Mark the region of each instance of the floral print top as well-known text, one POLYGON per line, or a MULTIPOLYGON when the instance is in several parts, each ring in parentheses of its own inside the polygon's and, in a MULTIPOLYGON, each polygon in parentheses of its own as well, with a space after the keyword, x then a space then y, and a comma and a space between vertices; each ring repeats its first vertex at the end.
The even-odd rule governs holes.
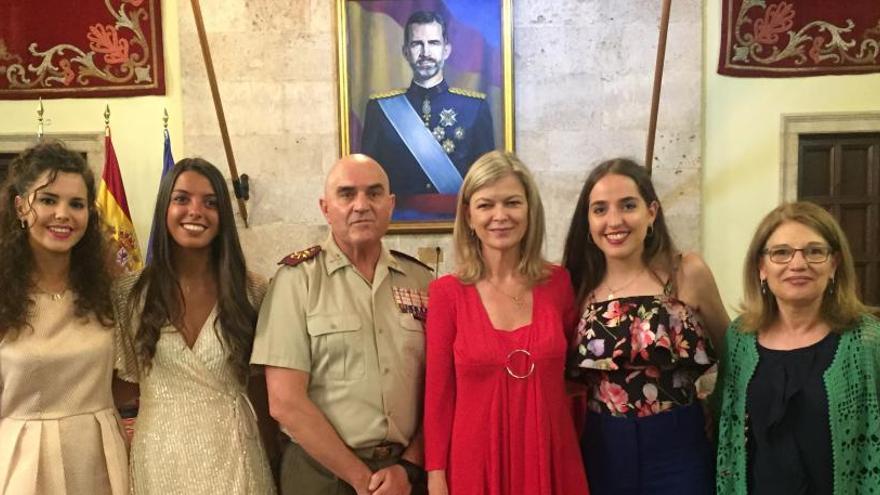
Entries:
POLYGON ((681 301, 669 295, 626 297, 588 304, 577 328, 577 345, 572 353, 569 378, 582 381, 590 387, 588 407, 593 411, 618 416, 647 416, 692 403, 696 398, 695 381, 715 363, 716 359, 700 322, 692 309, 681 301))

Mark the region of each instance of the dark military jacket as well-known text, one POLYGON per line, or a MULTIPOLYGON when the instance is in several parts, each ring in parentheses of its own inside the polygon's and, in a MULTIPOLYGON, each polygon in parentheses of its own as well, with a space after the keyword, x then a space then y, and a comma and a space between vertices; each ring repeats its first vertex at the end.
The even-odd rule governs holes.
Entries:
MULTIPOLYGON (((452 88, 444 81, 434 87, 427 89, 412 83, 405 93, 407 99, 448 155, 463 178, 472 163, 481 155, 495 148, 492 118, 484 93, 452 88)), ((378 104, 379 99, 403 95, 404 89, 371 96, 367 106, 365 116, 361 151, 375 159, 383 166, 389 175, 391 191, 400 198, 411 195, 432 194, 438 192, 378 104)))

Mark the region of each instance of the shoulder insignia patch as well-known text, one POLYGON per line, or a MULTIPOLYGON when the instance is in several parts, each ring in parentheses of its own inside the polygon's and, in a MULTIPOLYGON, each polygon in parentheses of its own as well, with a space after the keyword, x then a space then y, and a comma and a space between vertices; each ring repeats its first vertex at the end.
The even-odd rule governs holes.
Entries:
POLYGON ((448 91, 451 93, 464 96, 480 99, 485 99, 487 94, 477 91, 459 88, 450 87, 448 91))
POLYGON ((428 265, 417 258, 405 253, 399 251, 393 250, 389 250, 392 255, 396 257, 402 258, 417 264, 427 269, 433 273, 434 269, 428 265))
POLYGON ((382 99, 400 95, 405 93, 407 91, 406 87, 401 89, 396 89, 383 92, 375 93, 370 95, 370 99, 382 99))
POLYGON ((318 255, 322 249, 320 245, 316 245, 306 249, 292 253, 283 258, 278 264, 280 265, 295 266, 311 259, 318 255))

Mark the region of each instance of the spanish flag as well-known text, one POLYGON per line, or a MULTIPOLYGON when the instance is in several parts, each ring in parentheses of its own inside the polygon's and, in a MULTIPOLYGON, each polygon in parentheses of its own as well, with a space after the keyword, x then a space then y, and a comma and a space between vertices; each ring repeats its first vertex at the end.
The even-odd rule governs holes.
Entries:
POLYGON ((116 266, 124 273, 131 273, 141 269, 143 265, 138 242, 131 218, 118 162, 108 128, 105 138, 105 163, 97 198, 97 206, 101 212, 105 230, 110 244, 116 266))

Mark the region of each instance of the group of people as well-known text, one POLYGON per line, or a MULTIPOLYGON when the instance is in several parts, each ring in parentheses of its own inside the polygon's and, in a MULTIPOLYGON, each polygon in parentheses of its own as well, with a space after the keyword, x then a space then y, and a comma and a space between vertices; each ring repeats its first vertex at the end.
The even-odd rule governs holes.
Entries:
POLYGON ((826 210, 806 202, 781 204, 764 218, 751 242, 744 267, 745 293, 740 316, 730 323, 709 268, 697 255, 676 250, 647 170, 628 159, 609 160, 592 169, 576 202, 560 266, 548 262, 543 254, 545 217, 538 189, 527 167, 512 152, 492 151, 479 158, 467 172, 459 193, 453 235, 456 271, 438 278, 418 260, 382 245, 396 200, 381 164, 363 154, 344 157, 331 168, 319 204, 331 231, 322 244, 285 256, 271 283, 247 270, 225 180, 214 166, 198 157, 181 160, 162 180, 156 203, 151 263, 139 274, 115 277, 109 266, 95 200, 95 181, 82 156, 48 140, 25 151, 13 161, 0 203, 0 274, 5 289, 0 294, 0 493, 19 494, 315 494, 594 494, 868 494, 880 487, 880 329, 875 310, 859 302, 852 254, 840 227, 826 210), (139 396, 140 411, 129 450, 114 405, 139 396))

